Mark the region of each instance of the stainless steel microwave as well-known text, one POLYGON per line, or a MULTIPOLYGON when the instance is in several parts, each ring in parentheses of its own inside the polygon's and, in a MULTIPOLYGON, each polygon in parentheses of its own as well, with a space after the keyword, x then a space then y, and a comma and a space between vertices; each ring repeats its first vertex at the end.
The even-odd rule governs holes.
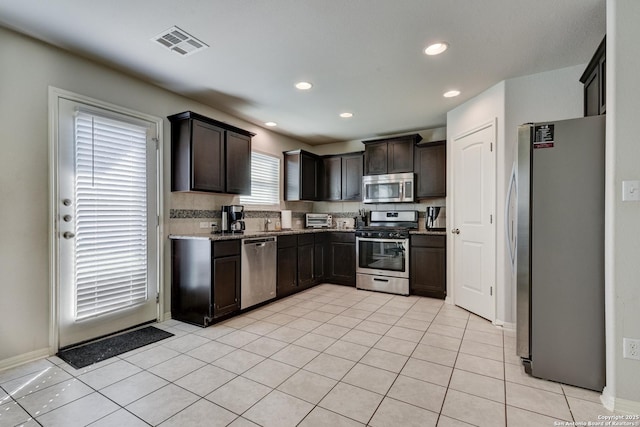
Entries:
POLYGON ((414 202, 414 173, 402 173, 398 174, 372 175, 363 176, 363 203, 389 203, 414 202))
POLYGON ((305 213, 305 228, 331 228, 332 224, 332 215, 324 213, 305 213))

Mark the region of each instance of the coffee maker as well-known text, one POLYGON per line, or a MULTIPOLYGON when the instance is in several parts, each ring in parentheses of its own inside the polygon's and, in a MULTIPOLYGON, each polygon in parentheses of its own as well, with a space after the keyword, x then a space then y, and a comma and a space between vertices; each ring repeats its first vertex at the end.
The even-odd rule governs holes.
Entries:
POLYGON ((221 231, 224 232, 236 233, 240 234, 244 232, 245 228, 244 217, 244 206, 240 205, 226 205, 221 207, 222 220, 222 224, 221 231))

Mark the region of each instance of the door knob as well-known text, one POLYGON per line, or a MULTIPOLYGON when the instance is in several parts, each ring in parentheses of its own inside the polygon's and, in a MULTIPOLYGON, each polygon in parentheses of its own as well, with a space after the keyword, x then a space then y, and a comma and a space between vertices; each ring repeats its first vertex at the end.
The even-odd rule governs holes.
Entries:
POLYGON ((456 228, 457 229, 453 229, 451 230, 452 234, 460 234, 460 230, 456 228))
POLYGON ((66 239, 70 239, 76 236, 75 235, 75 234, 71 232, 67 232, 69 231, 63 233, 63 237, 66 239))

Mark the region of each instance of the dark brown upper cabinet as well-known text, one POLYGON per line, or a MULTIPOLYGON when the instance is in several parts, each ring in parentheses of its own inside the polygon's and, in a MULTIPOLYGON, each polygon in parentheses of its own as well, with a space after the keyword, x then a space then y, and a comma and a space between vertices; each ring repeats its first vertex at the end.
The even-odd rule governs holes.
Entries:
POLYGON ((587 116, 606 114, 606 36, 605 36, 585 70, 579 81, 584 85, 583 89, 584 95, 584 115, 587 116))
POLYGON ((328 156, 323 158, 323 199, 327 201, 338 201, 342 200, 342 158, 339 156, 328 156))
POLYGON ((363 160, 364 154, 361 152, 341 156, 342 166, 342 180, 341 184, 342 190, 342 200, 349 201, 355 201, 362 200, 362 187, 363 165, 363 160))
POLYGON ((363 167, 363 152, 358 152, 340 155, 326 156, 322 158, 323 162, 322 197, 324 201, 355 201, 363 199, 361 194, 363 167))
POLYGON ((446 196, 446 141, 439 141, 435 142, 427 143, 416 145, 414 153, 414 167, 416 183, 415 195, 417 199, 446 196))
POLYGON ((414 145, 423 139, 419 134, 413 134, 398 137, 364 141, 365 146, 364 159, 364 175, 374 175, 413 172, 414 164, 414 145))
POLYGON ((171 153, 172 157, 171 191, 194 191, 237 194, 251 194, 251 139, 255 134, 195 113, 188 111, 170 116, 172 145, 171 153))
POLYGON ((312 153, 301 150, 283 152, 285 165, 284 178, 284 200, 289 201, 316 201, 321 199, 321 192, 320 180, 322 169, 322 159, 318 156, 312 153))

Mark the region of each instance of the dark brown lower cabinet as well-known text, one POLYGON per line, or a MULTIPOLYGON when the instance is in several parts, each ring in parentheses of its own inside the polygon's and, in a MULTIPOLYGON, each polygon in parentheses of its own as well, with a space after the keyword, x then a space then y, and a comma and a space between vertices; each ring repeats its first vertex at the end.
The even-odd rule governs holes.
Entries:
POLYGON ((314 250, 313 255, 314 265, 313 263, 314 281, 316 284, 325 281, 327 277, 326 271, 327 263, 328 241, 326 233, 316 233, 314 236, 314 250))
POLYGON ((179 239, 171 241, 172 249, 172 303, 171 308, 172 318, 201 326, 207 326, 217 319, 231 314, 239 310, 241 262, 240 253, 240 240, 234 240, 214 242, 200 239, 179 239))
POLYGON ((231 284, 240 284, 241 266, 241 257, 238 255, 218 258, 213 259, 214 282, 213 291, 213 301, 214 305, 213 312, 213 317, 218 318, 234 312, 239 309, 239 291, 238 287, 231 284))
POLYGON ((410 246, 410 294, 443 299, 446 297, 446 236, 442 235, 412 235, 410 246))
POLYGON ((329 235, 328 249, 329 247, 328 260, 328 282, 332 283, 355 286, 356 277, 355 272, 356 267, 355 262, 355 234, 343 232, 331 232, 329 235))
POLYGON ((281 297, 289 295, 298 291, 297 280, 297 235, 283 235, 278 237, 277 244, 277 297, 281 297))
POLYGON ((303 234, 298 235, 297 250, 298 286, 301 290, 312 286, 315 284, 314 275, 314 234, 303 234))

